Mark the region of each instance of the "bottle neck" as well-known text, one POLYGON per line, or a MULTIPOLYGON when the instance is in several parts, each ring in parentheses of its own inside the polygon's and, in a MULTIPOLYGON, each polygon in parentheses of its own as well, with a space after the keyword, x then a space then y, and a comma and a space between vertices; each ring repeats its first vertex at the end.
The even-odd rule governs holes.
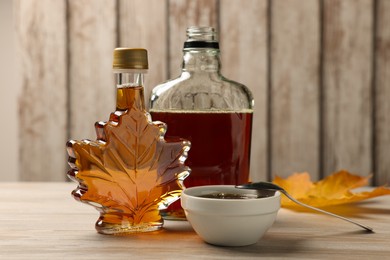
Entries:
POLYGON ((183 49, 183 57, 182 70, 183 72, 198 73, 219 73, 221 65, 220 62, 220 54, 219 49, 209 48, 193 48, 189 49, 183 49))
POLYGON ((140 110, 145 110, 144 91, 143 85, 144 83, 144 72, 134 71, 128 71, 124 72, 115 72, 116 78, 117 95, 116 104, 116 111, 124 111, 133 108, 140 110))

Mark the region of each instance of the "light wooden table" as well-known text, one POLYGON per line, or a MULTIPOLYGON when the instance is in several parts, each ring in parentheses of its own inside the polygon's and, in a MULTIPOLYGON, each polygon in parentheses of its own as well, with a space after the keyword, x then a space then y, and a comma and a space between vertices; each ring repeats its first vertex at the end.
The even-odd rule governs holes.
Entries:
POLYGON ((76 183, 0 183, 0 259, 166 259, 253 259, 257 258, 276 259, 289 258, 294 259, 390 259, 390 196, 384 196, 344 209, 344 214, 373 227, 376 233, 365 233, 352 224, 320 214, 296 212, 284 209, 280 209, 276 222, 261 240, 255 245, 244 247, 219 247, 206 244, 199 238, 186 221, 166 222, 164 230, 158 232, 121 236, 98 235, 93 227, 99 213, 93 208, 75 201, 70 195, 71 190, 76 187, 76 183))

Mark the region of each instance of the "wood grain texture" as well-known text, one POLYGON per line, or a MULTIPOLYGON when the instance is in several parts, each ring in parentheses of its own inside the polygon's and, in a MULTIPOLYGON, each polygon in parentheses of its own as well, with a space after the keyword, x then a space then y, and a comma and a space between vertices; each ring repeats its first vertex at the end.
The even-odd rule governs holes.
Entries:
POLYGON ((291 0, 287 1, 281 0, 271 1, 271 101, 271 109, 270 113, 271 119, 271 172, 273 176, 287 176, 293 173, 306 171, 310 173, 313 179, 317 179, 319 175, 319 66, 320 37, 319 1, 315 0, 307 1, 291 0))
POLYGON ((146 105, 148 106, 149 99, 151 91, 156 85, 161 83, 167 79, 168 62, 167 61, 167 12, 167 5, 165 1, 147 0, 135 0, 131 1, 123 0, 119 0, 119 45, 123 47, 136 47, 145 48, 148 50, 149 70, 145 80, 145 93, 146 105))
POLYGON ((22 90, 19 102, 20 152, 20 180, 44 181, 65 180, 65 168, 66 164, 65 147, 67 132, 67 110, 66 67, 66 1, 52 1, 48 0, 38 1, 24 1, 15 1, 15 22, 18 48, 17 53, 21 66, 22 90))
POLYGON ((106 121, 110 113, 115 110, 115 101, 116 93, 112 69, 113 49, 115 48, 116 34, 116 5, 115 1, 107 0, 99 0, 91 2, 87 0, 68 0, 69 61, 69 74, 70 102, 69 106, 70 110, 70 138, 79 140, 87 138, 92 140, 96 139, 94 124, 97 121, 106 121))
POLYGON ((112 52, 115 45, 148 48, 150 68, 146 78, 146 101, 154 85, 179 74, 182 60, 182 49, 187 27, 192 25, 213 26, 220 30, 223 72, 227 77, 244 83, 252 90, 255 100, 251 170, 253 180, 265 180, 267 168, 274 175, 286 176, 296 171, 309 171, 314 179, 343 168, 356 174, 367 175, 374 169, 376 184, 390 183, 390 162, 388 158, 390 143, 390 31, 390 0, 247 0, 243 1, 225 0, 114 0, 79 1, 73 0, 41 1, 16 0, 14 5, 17 51, 19 61, 22 94, 19 100, 20 180, 65 180, 66 164, 65 144, 68 133, 72 139, 95 138, 93 123, 98 120, 105 120, 115 105, 115 92, 111 70, 112 52), (374 2, 376 6, 376 17, 373 16, 374 2), (272 31, 266 32, 268 21, 272 31))
POLYGON ((251 177, 252 181, 267 180, 268 159, 267 152, 267 99, 268 89, 267 85, 268 81, 267 60, 267 0, 251 0, 247 1, 225 0, 220 2, 220 39, 222 71, 226 77, 244 84, 251 90, 255 101, 253 129, 252 134, 251 157, 251 177))
POLYGON ((371 96, 372 68, 372 42, 373 0, 324 0, 324 70, 323 74, 324 112, 324 171, 325 175, 340 169, 346 169, 357 174, 366 175, 372 172, 372 120, 371 116, 372 102, 371 96))
POLYGON ((168 59, 169 65, 169 78, 173 78, 179 76, 182 60, 182 54, 183 44, 186 38, 186 29, 190 26, 211 26, 218 29, 218 0, 168 0, 169 5, 168 14, 169 14, 168 19, 169 32, 168 36, 169 48, 169 55, 168 59))
POLYGON ((376 116, 375 120, 376 140, 375 142, 376 146, 375 159, 376 163, 375 168, 376 170, 375 175, 376 185, 390 184, 390 162, 389 158, 390 154, 390 78, 390 1, 384 0, 379 0, 377 3, 377 22, 375 50, 376 50, 376 64, 375 79, 376 87, 375 106, 376 116))
POLYGON ((2 165, 2 169, 0 173, 0 181, 18 181, 19 177, 19 132, 18 109, 19 105, 16 101, 20 95, 21 85, 20 79, 18 71, 19 69, 16 62, 16 47, 14 13, 13 11, 15 2, 11 0, 0 1, 0 30, 1 34, 0 47, 0 77, 1 81, 0 96, 0 118, 7 123, 0 128, 0 136, 2 136, 2 144, 6 149, 3 148, 0 158, 0 165, 2 165))
POLYGON ((0 183, 0 212, 9 214, 0 214, 0 259, 7 259, 162 259, 301 259, 387 259, 390 253, 389 243, 390 229, 390 195, 374 199, 369 203, 341 208, 347 216, 373 227, 376 233, 365 234, 353 225, 324 215, 305 212, 297 212, 283 209, 279 211, 276 221, 261 240, 254 245, 243 247, 222 247, 212 246, 203 242, 186 221, 166 221, 162 231, 121 236, 100 235, 96 233, 94 226, 99 214, 93 207, 75 201, 70 195, 71 190, 76 188, 77 183, 0 183))

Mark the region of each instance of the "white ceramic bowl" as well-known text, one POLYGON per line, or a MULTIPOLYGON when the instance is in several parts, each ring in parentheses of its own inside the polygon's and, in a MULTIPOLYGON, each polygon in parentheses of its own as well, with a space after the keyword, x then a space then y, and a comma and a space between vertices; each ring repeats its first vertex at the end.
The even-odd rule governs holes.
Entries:
POLYGON ((199 186, 186 189, 182 192, 181 199, 181 204, 185 212, 187 218, 197 234, 205 241, 211 244, 223 246, 243 246, 256 243, 272 225, 280 208, 280 192, 264 191, 268 197, 245 199, 227 199, 209 198, 199 197, 213 193, 248 194, 257 194, 257 191, 251 190, 238 189, 231 185, 216 185, 214 186, 199 186))

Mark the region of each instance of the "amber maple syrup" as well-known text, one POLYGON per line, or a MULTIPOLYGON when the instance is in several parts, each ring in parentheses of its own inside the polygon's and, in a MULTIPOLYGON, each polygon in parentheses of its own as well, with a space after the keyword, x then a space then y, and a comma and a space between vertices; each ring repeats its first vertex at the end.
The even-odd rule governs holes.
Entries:
MULTIPOLYGON (((185 164, 191 168, 191 175, 185 179, 184 183, 185 187, 201 186, 206 185, 235 185, 248 182, 249 178, 250 150, 252 119, 253 114, 251 110, 239 112, 212 112, 182 111, 159 111, 151 110, 150 113, 154 121, 158 120, 166 123, 168 127, 165 139, 181 137, 191 141, 191 149, 185 164)), ((176 219, 185 218, 184 212, 180 205, 180 200, 170 206, 163 213, 166 219, 176 219)))

